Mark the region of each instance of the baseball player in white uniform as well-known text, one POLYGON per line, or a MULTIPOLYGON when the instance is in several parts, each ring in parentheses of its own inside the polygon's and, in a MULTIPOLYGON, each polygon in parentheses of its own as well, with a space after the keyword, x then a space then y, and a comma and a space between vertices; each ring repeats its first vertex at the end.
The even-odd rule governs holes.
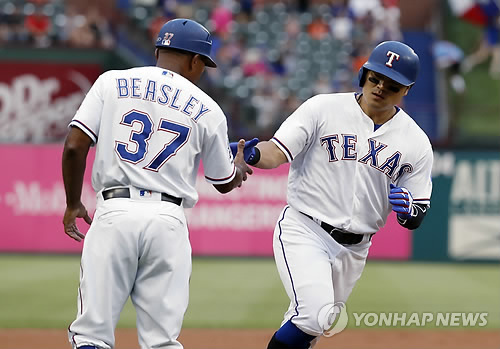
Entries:
POLYGON ((420 225, 430 204, 433 154, 429 139, 412 118, 397 106, 416 80, 419 62, 418 57, 410 47, 400 42, 390 41, 378 44, 360 71, 359 79, 362 93, 342 93, 317 95, 304 102, 281 126, 270 141, 257 143, 248 142, 244 150, 246 162, 259 168, 272 169, 286 162, 291 162, 288 182, 287 205, 280 215, 275 228, 273 248, 278 271, 290 300, 290 305, 281 327, 271 339, 267 349, 296 349, 309 348, 326 329, 319 314, 322 309, 335 309, 334 303, 346 302, 364 267, 373 234, 383 227, 391 209, 397 212, 398 223, 409 229, 415 229, 420 225))
POLYGON ((196 22, 186 19, 176 19, 166 23, 160 31, 156 45, 157 66, 107 72, 101 75, 88 93, 72 121, 63 154, 63 174, 67 200, 67 206, 63 221, 66 234, 80 242, 84 237, 75 224, 76 218, 84 218, 91 226, 85 238, 81 261, 77 318, 69 327, 69 339, 73 347, 82 349, 113 348, 115 343, 114 331, 122 309, 130 295, 136 310, 138 334, 141 348, 183 348, 177 340, 188 303, 188 289, 191 270, 191 250, 183 208, 193 207, 198 199, 195 182, 201 159, 206 180, 222 193, 226 193, 239 186, 252 171, 243 159, 244 139, 239 142, 239 150, 234 160, 229 147, 226 118, 219 105, 195 85, 206 67, 217 67, 210 55, 212 42, 208 30, 196 22), (97 208, 92 221, 80 199, 85 163, 89 148, 93 143, 97 146, 92 173, 92 183, 97 195, 97 208))

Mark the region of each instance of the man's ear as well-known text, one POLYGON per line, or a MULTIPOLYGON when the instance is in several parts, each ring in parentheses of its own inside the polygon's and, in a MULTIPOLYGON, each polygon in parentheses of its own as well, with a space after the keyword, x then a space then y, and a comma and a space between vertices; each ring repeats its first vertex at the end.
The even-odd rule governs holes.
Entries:
POLYGON ((406 87, 406 92, 405 90, 404 96, 406 96, 410 90, 413 85, 409 85, 411 86, 406 87))
POLYGON ((200 64, 201 62, 201 56, 198 54, 193 54, 190 61, 190 68, 191 70, 195 69, 196 65, 200 64))
POLYGON ((155 50, 155 57, 157 61, 159 58, 159 50, 157 47, 155 50))

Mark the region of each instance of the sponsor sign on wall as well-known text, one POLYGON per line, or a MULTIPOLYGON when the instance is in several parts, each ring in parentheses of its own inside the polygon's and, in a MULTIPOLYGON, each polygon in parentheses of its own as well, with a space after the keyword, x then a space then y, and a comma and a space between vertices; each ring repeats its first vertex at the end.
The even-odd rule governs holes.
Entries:
POLYGON ((448 250, 451 257, 462 260, 473 259, 493 259, 500 260, 500 159, 481 156, 477 157, 472 154, 462 153, 456 153, 455 158, 453 175, 451 179, 449 210, 448 250))
POLYGON ((433 191, 430 209, 420 229, 413 236, 413 252, 413 259, 434 261, 438 260, 471 261, 500 261, 500 153, 493 151, 454 151, 442 152, 436 151, 434 155, 433 180, 433 191))
MULTIPOLYGON (((1 145, 0 152, 4 166, 0 176, 0 252, 80 252, 83 245, 66 236, 63 231, 62 220, 65 207, 65 197, 61 171, 62 145, 1 145)), ((201 171, 198 175, 197 188, 201 198, 195 208, 186 210, 194 255, 259 256, 271 256, 273 231, 277 219, 286 202, 286 192, 288 169, 286 165, 274 170, 257 170, 242 187, 226 195, 219 194, 205 179, 201 171)), ((409 259, 411 250, 411 233, 399 226, 392 215, 386 227, 375 235, 369 258, 409 259)), ((94 153, 92 148, 88 161, 82 196, 82 201, 90 212, 94 212, 96 203, 95 194, 91 186, 90 175, 94 153)), ((77 223, 83 232, 87 232, 87 225, 80 219, 77 223)))
POLYGON ((13 142, 17 143, 26 142, 42 143, 59 141, 63 140, 67 130, 67 125, 75 113, 92 84, 103 70, 98 64, 92 64, 26 63, 9 62, 3 61, 0 67, 0 143, 13 142))

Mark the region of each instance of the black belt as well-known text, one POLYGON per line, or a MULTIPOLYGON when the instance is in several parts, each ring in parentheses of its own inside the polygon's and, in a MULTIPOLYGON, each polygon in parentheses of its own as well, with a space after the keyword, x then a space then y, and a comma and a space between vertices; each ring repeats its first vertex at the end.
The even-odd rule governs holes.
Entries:
MULTIPOLYGON (((105 201, 106 200, 114 198, 130 198, 130 192, 129 188, 115 188, 111 189, 103 190, 102 195, 105 201)), ((165 193, 161 193, 161 201, 165 201, 173 203, 179 206, 181 205, 182 201, 182 199, 165 193)))
MULTIPOLYGON (((320 226, 336 241, 340 244, 349 245, 354 245, 362 242, 364 235, 360 234, 351 233, 342 229, 332 226, 325 222, 321 222, 320 226)), ((309 218, 314 221, 313 217, 310 216, 304 213, 303 214, 309 218)), ((371 241, 371 239, 374 234, 370 234, 369 240, 371 241)))

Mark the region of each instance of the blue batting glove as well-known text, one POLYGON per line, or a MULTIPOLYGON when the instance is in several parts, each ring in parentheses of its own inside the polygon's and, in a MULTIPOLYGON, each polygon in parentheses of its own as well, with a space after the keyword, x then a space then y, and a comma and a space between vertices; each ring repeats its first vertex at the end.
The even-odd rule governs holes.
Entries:
MULTIPOLYGON (((245 142, 244 153, 244 159, 247 163, 252 161, 252 160, 255 156, 255 147, 259 142, 259 138, 255 138, 253 139, 245 142)), ((231 142, 230 144, 230 148, 233 155, 233 157, 235 157, 237 152, 237 148, 238 142, 231 142)))
POLYGON ((412 213, 413 205, 413 198, 410 192, 406 188, 402 187, 398 187, 391 183, 390 186, 389 202, 393 205, 392 210, 396 212, 402 218, 406 219, 410 217, 412 213))

